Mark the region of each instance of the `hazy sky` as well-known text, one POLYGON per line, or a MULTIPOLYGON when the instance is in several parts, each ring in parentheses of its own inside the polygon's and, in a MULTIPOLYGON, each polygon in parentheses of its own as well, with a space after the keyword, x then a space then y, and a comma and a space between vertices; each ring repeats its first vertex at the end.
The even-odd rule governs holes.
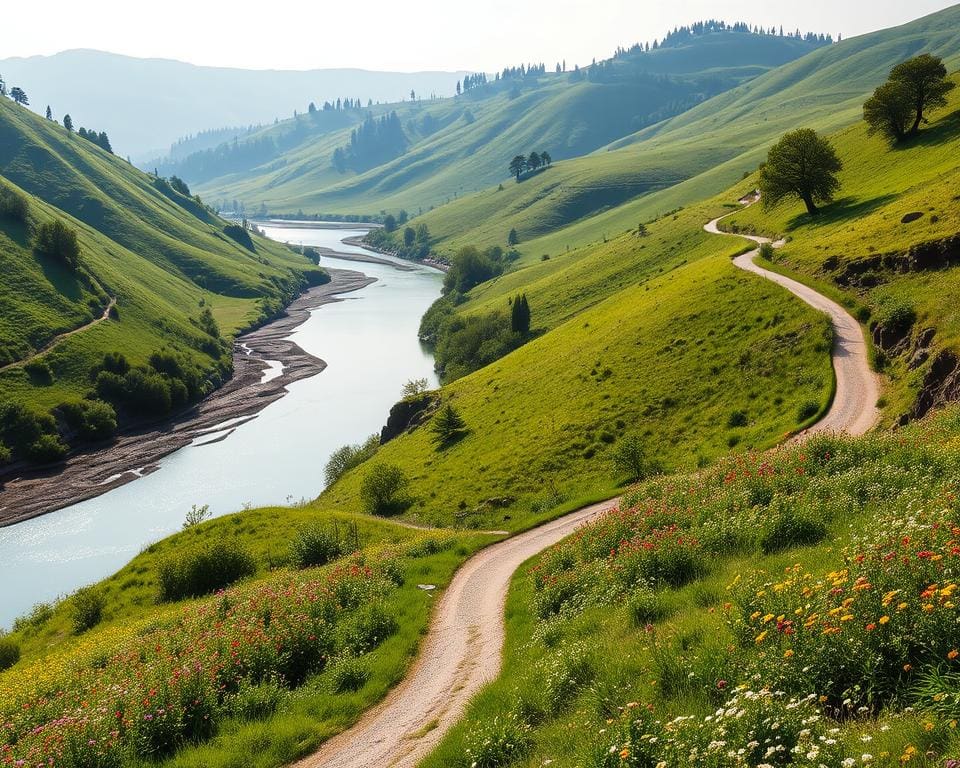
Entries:
POLYGON ((609 56, 617 46, 659 37, 674 26, 710 17, 852 36, 901 23, 956 4, 945 0, 625 0, 352 0, 233 0, 32 0, 5 4, 0 58, 54 53, 69 48, 94 48, 137 56, 173 58, 204 65, 292 69, 343 67, 389 70, 455 69, 495 71, 506 65, 544 61, 550 66, 564 57, 570 66, 609 56))

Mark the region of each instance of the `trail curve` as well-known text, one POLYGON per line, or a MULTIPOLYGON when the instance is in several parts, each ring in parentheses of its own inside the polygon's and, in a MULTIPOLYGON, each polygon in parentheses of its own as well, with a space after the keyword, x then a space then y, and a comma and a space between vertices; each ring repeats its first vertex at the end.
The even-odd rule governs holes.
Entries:
MULTIPOLYGON (((759 248, 735 258, 733 262, 737 267, 760 276, 781 286, 814 308, 829 316, 834 332, 832 359, 836 383, 835 395, 828 412, 815 424, 803 432, 801 436, 825 432, 841 433, 856 436, 864 434, 874 427, 880 416, 877 406, 880 390, 878 377, 871 369, 867 345, 860 324, 840 305, 806 285, 790 278, 758 266, 754 261, 760 252, 759 248)), ((728 233, 719 229, 719 224, 726 216, 714 220, 705 225, 707 233, 748 239, 761 246, 766 243, 780 248, 784 242, 752 235, 728 233)))

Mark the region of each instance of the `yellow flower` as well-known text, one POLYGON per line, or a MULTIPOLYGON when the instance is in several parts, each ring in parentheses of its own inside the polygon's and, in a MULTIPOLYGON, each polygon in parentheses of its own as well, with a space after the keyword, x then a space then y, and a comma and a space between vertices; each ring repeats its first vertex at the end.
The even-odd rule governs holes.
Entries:
POLYGON ((906 602, 901 602, 898 606, 898 610, 903 610, 907 609, 908 605, 906 602))
POLYGON ((840 622, 845 622, 850 621, 854 619, 854 616, 851 614, 846 614, 840 618, 840 622))
POLYGON ((791 649, 787 649, 784 653, 784 658, 789 658, 793 657, 794 653, 795 652, 791 649))
POLYGON ((890 620, 889 616, 885 615, 881 617, 880 617, 878 621, 879 624, 882 625, 888 624, 890 620))
POLYGON ((935 608, 936 607, 932 604, 928 603, 922 606, 923 611, 929 613, 933 612, 935 608))
POLYGON ((932 722, 927 721, 924 725, 924 729, 927 733, 928 732, 933 730, 934 726, 933 722, 932 722))
POLYGON ((766 630, 762 632, 755 638, 755 643, 759 644, 763 642, 768 634, 768 630, 766 630))
POLYGON ((767 613, 763 618, 761 623, 767 623, 774 619, 774 615, 767 613))

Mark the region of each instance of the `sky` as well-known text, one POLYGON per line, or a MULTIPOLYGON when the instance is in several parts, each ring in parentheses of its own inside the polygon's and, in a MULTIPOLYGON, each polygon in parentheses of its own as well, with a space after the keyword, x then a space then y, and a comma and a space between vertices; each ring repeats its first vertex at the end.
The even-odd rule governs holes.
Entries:
POLYGON ((902 23, 956 4, 950 0, 704 0, 401 0, 287 0, 214 2, 201 0, 32 0, 5 4, 0 57, 46 55, 73 48, 91 48, 141 57, 171 58, 202 65, 265 69, 302 69, 349 67, 394 71, 445 70, 497 71, 505 66, 531 62, 586 64, 593 58, 608 58, 617 46, 661 37, 675 26, 710 18, 836 34, 849 37, 902 23))

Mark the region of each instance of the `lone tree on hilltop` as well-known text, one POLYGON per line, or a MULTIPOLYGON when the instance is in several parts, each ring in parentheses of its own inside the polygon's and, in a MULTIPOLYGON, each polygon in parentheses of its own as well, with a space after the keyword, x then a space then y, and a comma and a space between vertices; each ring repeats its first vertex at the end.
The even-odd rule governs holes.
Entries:
POLYGON ((926 121, 924 113, 947 105, 946 95, 955 87, 955 83, 947 80, 947 72, 941 58, 927 54, 923 54, 895 66, 890 74, 890 81, 901 84, 909 95, 915 112, 914 122, 909 132, 912 136, 919 131, 920 125, 926 121))
POLYGON ((956 85, 947 79, 947 71, 941 59, 929 54, 924 54, 901 63, 893 68, 887 82, 879 87, 864 105, 864 118, 868 125, 871 133, 881 133, 893 142, 900 142, 918 133, 921 125, 927 121, 926 114, 947 104, 946 96, 956 85))
POLYGON ((804 201, 809 215, 816 215, 819 211, 818 204, 831 201, 841 186, 836 175, 842 168, 842 163, 829 141, 818 135, 813 129, 799 129, 785 135, 769 152, 767 161, 760 169, 760 186, 764 207, 770 209, 786 198, 794 196, 804 201))
POLYGON ((63 120, 63 125, 66 130, 71 133, 73 132, 73 122, 71 117, 69 114, 65 114, 63 120))
POLYGON ((510 161, 509 168, 511 174, 515 176, 517 181, 519 182, 520 176, 526 169, 527 165, 527 159, 521 155, 517 155, 510 161))
POLYGON ((25 91, 18 86, 14 86, 10 91, 10 96, 14 102, 20 105, 25 106, 29 105, 29 100, 25 91))

